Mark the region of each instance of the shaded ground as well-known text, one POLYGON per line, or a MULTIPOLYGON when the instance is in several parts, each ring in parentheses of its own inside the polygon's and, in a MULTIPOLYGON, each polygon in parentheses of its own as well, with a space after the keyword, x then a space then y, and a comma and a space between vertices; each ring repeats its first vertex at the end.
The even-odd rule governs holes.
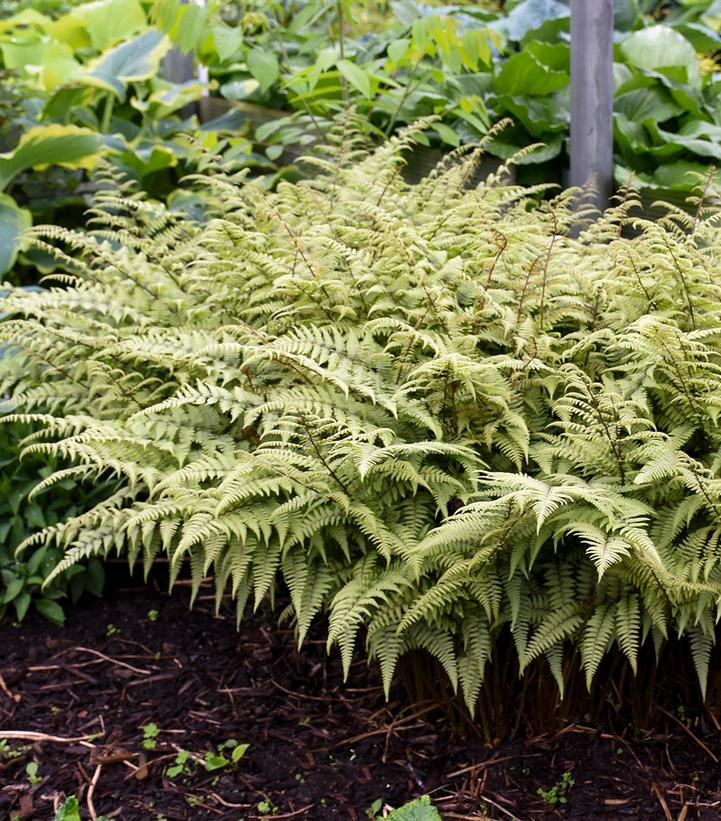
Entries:
POLYGON ((555 736, 522 740, 491 749, 479 738, 454 736, 445 719, 424 706, 409 707, 401 690, 386 705, 375 672, 358 662, 347 685, 342 685, 339 659, 326 656, 322 642, 309 643, 301 656, 295 650, 291 631, 278 630, 268 615, 251 618, 236 634, 232 618, 215 618, 209 600, 201 600, 189 618, 186 589, 170 597, 146 590, 115 591, 103 600, 82 602, 71 614, 64 629, 34 617, 20 627, 0 623, 0 739, 0 818, 49 819, 65 795, 76 794, 86 819, 102 814, 125 821, 175 819, 366 819, 371 806, 397 806, 420 794, 430 793, 445 819, 533 819, 547 817, 583 819, 721 819, 721 733, 685 728, 669 719, 669 729, 638 742, 595 728, 573 725, 555 736), (549 805, 537 794, 563 781, 573 778, 566 804, 549 805), (232 742, 219 752, 217 747, 231 740, 250 746, 235 765, 232 761, 232 742), (13 732, 56 736, 56 740, 6 739, 13 732))

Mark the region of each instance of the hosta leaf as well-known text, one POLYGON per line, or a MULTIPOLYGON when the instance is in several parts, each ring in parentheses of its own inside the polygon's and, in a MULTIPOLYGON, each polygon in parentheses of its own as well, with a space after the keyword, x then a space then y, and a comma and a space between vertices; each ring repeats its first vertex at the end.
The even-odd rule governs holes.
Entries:
POLYGON ((0 194, 0 274, 5 274, 10 270, 22 245, 23 234, 32 225, 32 218, 29 210, 20 208, 11 197, 5 194, 0 194))
POLYGON ((620 50, 627 62, 637 68, 651 71, 672 68, 683 69, 682 81, 696 87, 700 86, 701 78, 699 61, 693 46, 681 33, 663 25, 656 25, 633 33, 621 45, 620 50))
POLYGON ((149 31, 108 51, 92 64, 89 74, 85 76, 85 81, 90 84, 94 82, 113 91, 119 99, 125 99, 127 82, 149 79, 157 73, 161 60, 170 48, 170 41, 158 31, 149 31))
POLYGON ((95 0, 95 2, 85 3, 76 7, 69 16, 72 20, 80 21, 87 31, 94 49, 102 51, 138 32, 147 26, 146 15, 138 0, 95 0))

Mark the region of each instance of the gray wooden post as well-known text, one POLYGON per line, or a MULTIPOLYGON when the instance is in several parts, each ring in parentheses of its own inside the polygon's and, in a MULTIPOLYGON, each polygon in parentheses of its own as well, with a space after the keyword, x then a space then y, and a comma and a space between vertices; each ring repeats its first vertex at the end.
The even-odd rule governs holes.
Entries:
POLYGON ((598 188, 597 203, 600 209, 605 209, 614 190, 613 171, 613 94, 614 90, 613 71, 613 0, 571 0, 571 127, 570 150, 570 185, 582 186, 594 180, 598 188))

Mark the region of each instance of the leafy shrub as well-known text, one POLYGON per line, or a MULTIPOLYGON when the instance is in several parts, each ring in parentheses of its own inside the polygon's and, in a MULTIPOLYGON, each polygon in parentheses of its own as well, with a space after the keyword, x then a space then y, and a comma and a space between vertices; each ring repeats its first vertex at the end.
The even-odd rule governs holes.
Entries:
POLYGON ((719 221, 699 198, 695 218, 673 209, 659 224, 635 219, 633 238, 625 236, 633 195, 592 224, 574 190, 547 201, 495 178, 466 191, 481 151, 458 156, 415 188, 405 185, 399 172, 414 129, 367 155, 346 140, 335 146, 336 160, 315 159, 320 175, 301 184, 282 183, 275 194, 213 165, 201 181, 221 202, 212 220, 199 227, 155 202, 101 192, 90 234, 50 227, 33 232, 45 251, 53 241, 71 271, 48 293, 13 292, 7 300, 12 317, 0 330, 20 366, 0 383, 23 412, 14 418, 42 426, 24 441, 24 454, 47 454, 68 464, 40 484, 43 491, 68 478, 95 482, 112 476, 118 488, 90 510, 25 541, 22 551, 41 543, 68 551, 56 574, 79 561, 117 551, 148 568, 160 554, 169 557, 172 578, 189 564, 195 590, 212 571, 219 596, 230 588, 241 616, 249 599, 273 595, 280 576, 288 588, 300 643, 317 613, 329 613, 328 645, 338 645, 347 671, 360 629, 388 687, 399 656, 420 647, 437 657, 470 706, 476 701, 488 659, 501 637, 511 634, 522 672, 544 657, 562 689, 564 658, 579 653, 589 686, 604 655, 620 651, 635 669, 640 646, 687 636, 703 688, 721 593, 720 379, 721 315, 719 221))
POLYGON ((102 491, 87 496, 72 479, 62 480, 55 485, 54 493, 39 499, 33 497, 33 488, 55 471, 52 461, 36 457, 20 460, 17 453, 17 443, 30 432, 26 426, 6 424, 0 426, 0 619, 9 611, 16 620, 23 621, 31 606, 54 623, 64 623, 63 600, 76 601, 85 590, 100 595, 104 584, 104 572, 100 559, 92 558, 84 565, 78 564, 64 572, 51 584, 43 588, 44 583, 63 557, 63 553, 54 546, 42 545, 28 552, 19 560, 14 557, 15 550, 22 541, 44 527, 56 525, 62 518, 81 511, 84 503, 92 503, 94 496, 102 495, 102 491))

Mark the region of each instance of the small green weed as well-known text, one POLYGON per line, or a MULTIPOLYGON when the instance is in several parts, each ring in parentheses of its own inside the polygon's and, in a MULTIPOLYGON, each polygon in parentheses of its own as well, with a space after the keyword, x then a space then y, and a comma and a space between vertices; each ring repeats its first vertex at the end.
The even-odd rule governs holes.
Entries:
POLYGON ((548 790, 541 788, 537 789, 537 793, 548 805, 555 806, 559 804, 563 805, 567 803, 568 798, 568 794, 571 788, 575 783, 570 772, 565 771, 560 780, 548 790))
POLYGON ((155 749, 157 745, 157 736, 159 735, 160 731, 158 727, 155 723, 151 723, 142 727, 143 731, 143 738, 142 745, 144 749, 149 750, 155 749))
POLYGON ((37 785, 43 781, 43 777, 39 775, 39 768, 36 762, 32 761, 27 764, 25 770, 28 781, 30 785, 37 785))
POLYGON ((181 776, 188 779, 199 769, 210 772, 237 765, 248 750, 249 744, 240 744, 234 739, 230 739, 218 745, 217 752, 207 752, 202 756, 196 755, 186 750, 179 750, 176 756, 175 764, 168 768, 166 775, 170 778, 181 776), (229 752, 230 756, 225 755, 229 752))

